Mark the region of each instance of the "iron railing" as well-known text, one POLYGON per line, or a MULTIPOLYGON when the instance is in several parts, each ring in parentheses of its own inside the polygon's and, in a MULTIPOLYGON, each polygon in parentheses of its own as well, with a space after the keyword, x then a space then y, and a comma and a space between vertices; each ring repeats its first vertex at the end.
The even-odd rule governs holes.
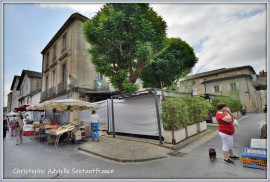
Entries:
POLYGON ((58 86, 58 94, 64 92, 66 89, 66 82, 61 82, 63 83, 59 83, 58 86))

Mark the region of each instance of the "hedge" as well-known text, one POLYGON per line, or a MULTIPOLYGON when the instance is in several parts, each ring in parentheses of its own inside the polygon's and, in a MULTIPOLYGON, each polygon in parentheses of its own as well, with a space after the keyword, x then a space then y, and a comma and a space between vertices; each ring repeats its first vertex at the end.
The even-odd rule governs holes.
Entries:
POLYGON ((217 108, 217 104, 220 103, 225 103, 227 107, 229 107, 232 113, 233 112, 241 111, 242 107, 241 101, 239 99, 230 97, 216 97, 212 99, 211 102, 213 114, 215 115, 218 110, 217 108))
POLYGON ((170 104, 174 121, 174 130, 177 130, 185 127, 192 124, 200 122, 205 120, 208 115, 208 112, 211 107, 210 103, 204 99, 199 97, 176 97, 174 98, 170 97, 172 98, 167 98, 168 102, 164 100, 162 100, 162 108, 161 117, 163 124, 165 130, 171 130, 171 122, 169 110, 168 103, 170 104))

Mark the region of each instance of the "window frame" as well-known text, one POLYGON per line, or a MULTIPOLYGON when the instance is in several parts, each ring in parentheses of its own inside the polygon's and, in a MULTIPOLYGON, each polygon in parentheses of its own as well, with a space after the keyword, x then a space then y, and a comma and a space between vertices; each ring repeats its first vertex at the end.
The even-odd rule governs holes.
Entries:
POLYGON ((219 93, 220 92, 220 88, 219 85, 215 85, 217 86, 214 86, 214 91, 215 93, 219 93))

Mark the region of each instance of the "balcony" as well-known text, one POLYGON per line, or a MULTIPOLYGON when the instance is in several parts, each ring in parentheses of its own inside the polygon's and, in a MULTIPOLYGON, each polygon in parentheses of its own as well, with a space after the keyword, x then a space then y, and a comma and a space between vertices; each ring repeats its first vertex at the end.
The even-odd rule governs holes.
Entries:
POLYGON ((51 69, 48 67, 46 67, 43 72, 46 73, 51 69))
POLYGON ((56 93, 56 87, 51 87, 53 88, 50 88, 48 93, 48 97, 51 97, 55 95, 56 93))
POLYGON ((63 93, 66 89, 66 82, 61 82, 63 83, 58 84, 58 93, 57 91, 58 94, 63 93))
POLYGON ((104 80, 102 81, 94 80, 94 89, 97 91, 109 91, 109 84, 105 81, 104 80))
POLYGON ((46 91, 44 92, 42 92, 41 95, 41 101, 42 101, 46 100, 48 96, 48 92, 46 91))
POLYGON ((55 58, 54 60, 53 58, 52 63, 49 67, 52 68, 56 65, 57 65, 57 62, 55 58))
POLYGON ((62 55, 57 59, 60 61, 61 61, 66 57, 68 56, 68 52, 66 52, 66 49, 63 53, 62 51, 62 55))

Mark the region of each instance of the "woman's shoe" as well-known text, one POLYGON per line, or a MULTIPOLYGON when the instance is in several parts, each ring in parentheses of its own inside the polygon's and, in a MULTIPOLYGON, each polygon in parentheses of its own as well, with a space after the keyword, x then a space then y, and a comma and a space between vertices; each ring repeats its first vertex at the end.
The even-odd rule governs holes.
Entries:
POLYGON ((228 157, 234 160, 239 160, 240 158, 241 157, 234 156, 232 157, 228 157))
POLYGON ((236 164, 234 162, 229 159, 228 160, 224 159, 224 162, 230 164, 236 164))

